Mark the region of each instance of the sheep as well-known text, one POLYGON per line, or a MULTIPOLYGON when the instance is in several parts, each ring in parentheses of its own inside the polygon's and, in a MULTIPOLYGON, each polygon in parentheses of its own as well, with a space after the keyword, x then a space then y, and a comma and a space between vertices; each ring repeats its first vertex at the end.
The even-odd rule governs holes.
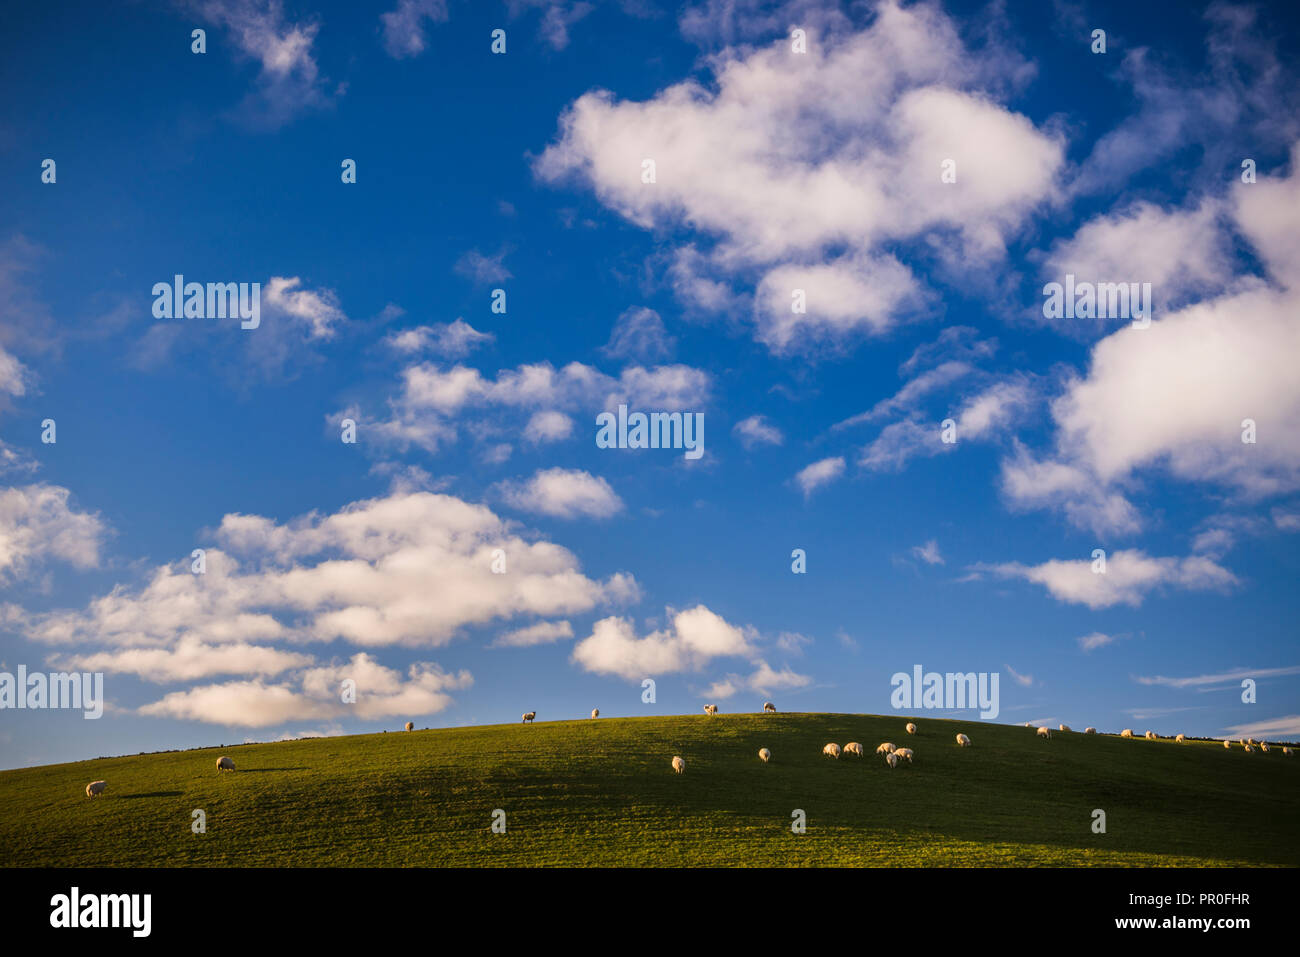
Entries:
POLYGON ((864 756, 864 750, 862 745, 857 742, 850 742, 843 746, 843 754, 854 754, 860 757, 864 756))
POLYGON ((1258 744, 1253 738, 1248 738, 1247 741, 1248 744, 1254 746, 1258 744))
POLYGON ((1042 726, 1037 728, 1036 732, 1037 736, 1047 739, 1050 739, 1051 735, 1050 729, 1045 726, 1042 726))
POLYGON ((1029 728, 1031 728, 1035 726, 1030 722, 1025 722, 1024 727, 1029 728))
POLYGON ((1059 730, 1062 732, 1071 732, 1072 729, 1067 725, 1063 724, 1059 724, 1059 730))
POLYGON ((1229 741, 1225 739, 1223 742, 1223 745, 1225 749, 1230 749, 1231 746, 1229 741))
POLYGON ((899 759, 897 753, 893 752, 889 752, 885 754, 885 760, 891 769, 896 767, 899 759))
POLYGON ((405 730, 408 732, 413 731, 414 727, 413 722, 409 721, 405 723, 405 730))
POLYGON ((703 709, 706 715, 713 716, 718 713, 718 709, 716 705, 712 704, 706 704, 703 709))
POLYGON ((958 733, 956 736, 956 742, 962 747, 967 747, 971 746, 971 740, 965 733, 958 733))
POLYGON ((917 732, 917 726, 913 723, 909 722, 905 727, 905 729, 908 734, 915 735, 917 732))
POLYGON ((1180 733, 1176 735, 1175 740, 1176 743, 1185 743, 1186 739, 1184 734, 1180 733))
POLYGON ((216 763, 216 767, 218 771, 235 771, 235 765, 232 759, 227 756, 221 756, 216 763))
POLYGON ((1261 751, 1267 753, 1269 750, 1268 746, 1266 742, 1261 742, 1260 747, 1261 751))
POLYGON ((1289 756, 1292 754, 1292 748, 1288 746, 1283 746, 1282 752, 1284 755, 1289 756))
POLYGON ((86 796, 89 798, 101 795, 106 789, 106 781, 100 780, 89 783, 86 787, 86 796))
POLYGON ((763 706, 763 713, 776 713, 775 705, 771 702, 765 702, 763 706))
POLYGON ((1134 735, 1132 729, 1125 729, 1121 731, 1121 738, 1132 738, 1134 735))
POLYGON ((762 762, 766 763, 770 762, 771 756, 770 750, 766 748, 761 748, 758 752, 758 756, 762 762))
POLYGON ((522 715, 522 719, 521 723, 529 723, 533 722, 536 716, 536 712, 532 711, 522 715))
POLYGON ((1089 727, 1085 729, 1085 734, 1096 734, 1096 727, 1089 727))
POLYGON ((897 759, 906 759, 910 765, 912 763, 913 753, 911 748, 901 748, 892 753, 897 759))
POLYGON ((839 745, 834 743, 827 743, 823 749, 823 754, 838 759, 842 750, 839 745))
POLYGON ((599 709, 593 709, 591 712, 591 719, 595 719, 599 717, 599 709))
POLYGON ((674 771, 679 774, 684 773, 685 767, 685 760, 679 756, 674 756, 671 763, 674 771))
POLYGON ((1158 740, 1158 736, 1152 731, 1148 730, 1144 736, 1147 740, 1158 740))
POLYGON ((1253 747, 1248 744, 1244 746, 1245 753, 1253 753, 1253 747))
POLYGON ((876 754, 889 753, 896 750, 895 744, 889 742, 881 743, 876 750, 876 754))

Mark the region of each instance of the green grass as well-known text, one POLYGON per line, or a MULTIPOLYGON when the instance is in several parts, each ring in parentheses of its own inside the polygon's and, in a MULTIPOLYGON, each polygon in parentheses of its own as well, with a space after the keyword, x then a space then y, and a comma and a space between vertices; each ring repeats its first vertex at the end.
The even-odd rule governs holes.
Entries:
POLYGON ((1223 749, 1218 743, 1132 740, 1061 732, 1044 742, 1027 728, 920 718, 918 736, 904 734, 905 717, 835 714, 724 715, 605 719, 363 735, 113 758, 0 772, 0 864, 7 866, 430 866, 609 865, 828 866, 1223 866, 1300 864, 1300 758, 1223 749), (892 770, 870 752, 883 740, 915 750, 915 764, 892 770), (825 742, 862 741, 869 756, 834 760, 820 755, 825 742), (87 800, 83 788, 97 778, 109 782, 105 796, 87 800), (207 834, 191 833, 191 810, 206 810, 207 834), (230 754, 239 771, 220 775, 214 768, 218 754, 230 754), (1107 834, 1091 833, 1093 808, 1106 810, 1107 834), (807 812, 807 833, 790 831, 794 808, 807 812), (505 809, 507 833, 491 833, 491 815, 505 809), (685 775, 672 774, 669 761, 677 753, 688 762, 685 775), (970 734, 973 748, 956 747, 956 731, 970 734), (765 745, 774 753, 768 766, 755 753, 765 745))

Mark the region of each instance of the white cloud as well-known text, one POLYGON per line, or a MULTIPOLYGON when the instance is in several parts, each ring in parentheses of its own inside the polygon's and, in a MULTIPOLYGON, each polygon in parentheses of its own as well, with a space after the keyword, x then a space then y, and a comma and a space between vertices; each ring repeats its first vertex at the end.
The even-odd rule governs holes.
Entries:
POLYGON ((1016 682, 1023 686, 1032 686, 1033 682, 1033 676, 1025 674, 1023 675, 1015 671, 1009 664, 1003 665, 1016 682))
POLYGON ((152 682, 161 683, 191 681, 218 675, 232 674, 269 677, 314 663, 314 659, 308 655, 240 642, 225 644, 206 644, 193 635, 184 635, 170 648, 134 648, 59 656, 52 659, 51 664, 62 670, 133 674, 152 682))
POLYGON ((824 458, 811 464, 798 472, 795 477, 795 481, 807 498, 817 489, 841 477, 845 470, 845 459, 841 456, 824 458))
POLYGON ((494 334, 477 331, 460 317, 450 324, 439 324, 420 326, 391 334, 384 339, 385 344, 396 351, 404 353, 428 353, 450 359, 463 358, 476 347, 495 341, 494 334))
POLYGON ((780 429, 773 425, 762 415, 753 415, 740 421, 733 427, 733 431, 746 448, 752 448, 760 444, 781 445, 784 441, 784 437, 780 429))
POLYGON ((1104 572, 1094 572, 1091 559, 1053 560, 1034 566, 1012 563, 976 567, 1006 578, 1017 578, 1044 586, 1056 599, 1069 603, 1082 604, 1094 609, 1123 604, 1138 607, 1150 591, 1165 586, 1189 590, 1225 589, 1239 582, 1236 575, 1204 556, 1154 558, 1139 550, 1118 550, 1108 556, 1104 572))
POLYGON ((940 565, 944 564, 944 560, 941 554, 937 541, 932 539, 928 541, 922 546, 914 546, 911 550, 912 554, 918 558, 931 565, 940 565))
POLYGON ((347 319, 340 307, 336 295, 330 290, 312 291, 301 287, 301 278, 272 277, 262 291, 262 302, 274 312, 278 312, 294 320, 302 329, 307 339, 329 340, 336 335, 336 327, 347 319))
POLYGON ((51 558, 58 559, 82 570, 98 567, 101 547, 109 529, 97 514, 78 511, 68 505, 70 490, 60 486, 41 483, 0 489, 0 583, 23 576, 36 564, 51 558))
POLYGON ((651 362, 669 358, 672 354, 675 344, 673 338, 668 335, 659 313, 647 307, 631 307, 619 315, 608 342, 602 349, 603 354, 616 358, 629 358, 644 362, 651 362))
POLYGON ((6 393, 13 396, 21 396, 25 394, 26 388, 26 380, 30 373, 23 364, 0 345, 0 393, 6 393))
POLYGON ((427 43, 426 22, 445 22, 449 19, 446 0, 398 0, 397 8, 381 15, 385 49, 389 55, 398 59, 414 57, 424 52, 427 43))
POLYGON ((494 256, 486 256, 475 248, 462 255, 455 265, 455 271, 479 284, 499 283, 512 278, 512 274, 504 265, 505 249, 494 256))
POLYGON ((515 508, 561 518, 589 517, 607 518, 623 510, 624 504, 605 479, 581 470, 571 470, 557 467, 539 471, 523 485, 509 482, 503 483, 500 488, 504 501, 515 508))
POLYGON ((1227 736, 1240 739, 1249 737, 1258 740, 1278 739, 1288 741, 1300 740, 1300 715, 1285 716, 1230 726, 1225 729, 1227 736))
POLYGON ((528 647, 554 643, 563 639, 573 638, 574 633, 571 623, 567 621, 542 622, 503 634, 492 643, 491 647, 528 647))
POLYGON ((670 627, 638 638, 632 622, 626 618, 609 617, 596 622, 591 635, 578 643, 573 652, 573 661, 589 672, 614 675, 631 680, 674 672, 697 671, 716 658, 749 655, 753 652, 749 634, 750 629, 733 626, 703 605, 673 615, 670 627))
POLYGON ((1094 632, 1087 635, 1081 636, 1077 639, 1080 648, 1085 652, 1089 652, 1112 643, 1116 640, 1115 636, 1099 632, 1094 632))
POLYGON ((569 416, 554 410, 537 412, 531 417, 524 431, 524 437, 537 444, 559 441, 567 438, 572 434, 574 426, 573 420, 569 416))
POLYGON ((1223 673, 1177 678, 1158 676, 1134 676, 1136 681, 1145 685, 1156 685, 1177 688, 1202 688, 1213 685, 1223 686, 1228 685, 1238 685, 1245 678, 1258 679, 1300 674, 1300 666, 1290 666, 1281 668, 1259 669, 1239 668, 1223 673))

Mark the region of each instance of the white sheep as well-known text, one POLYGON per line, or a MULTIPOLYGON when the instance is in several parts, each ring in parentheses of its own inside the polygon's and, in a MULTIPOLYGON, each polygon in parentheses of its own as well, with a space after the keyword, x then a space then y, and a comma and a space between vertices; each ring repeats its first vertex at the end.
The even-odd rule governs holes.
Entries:
POLYGON ((1147 740, 1157 740, 1158 736, 1152 731, 1148 730, 1144 736, 1147 740))
POLYGON ((1261 742, 1260 747, 1261 751, 1267 753, 1269 750, 1268 746, 1266 742, 1261 742))
POLYGON ((906 733, 914 735, 917 733, 917 728, 916 724, 909 722, 905 727, 906 733))
POLYGON ((771 702, 765 702, 763 706, 763 713, 776 713, 775 705, 771 702))
POLYGON ((1253 738, 1248 738, 1246 743, 1253 746, 1258 744, 1257 743, 1253 738))
POLYGON ((1223 742, 1223 745, 1225 749, 1230 749, 1231 746, 1229 741, 1225 739, 1223 742))
POLYGON ((1292 754, 1292 748, 1288 746, 1284 746, 1282 750, 1283 754, 1288 756, 1292 754))
POLYGON ((761 748, 758 753, 759 759, 765 763, 770 762, 771 756, 770 750, 766 748, 761 748))
POLYGON ((1184 734, 1180 733, 1176 735, 1175 740, 1176 743, 1185 743, 1186 739, 1184 734))
POLYGON ((712 704, 706 704, 703 709, 706 714, 710 716, 714 716, 718 713, 718 709, 716 705, 712 704))
POLYGON ((405 730, 408 732, 413 731, 414 727, 413 722, 409 721, 405 724, 405 730))
POLYGON ((216 763, 216 767, 218 771, 235 771, 235 765, 232 759, 227 756, 221 756, 216 763))
POLYGON ((521 723, 529 723, 533 722, 536 716, 536 712, 532 711, 522 715, 522 719, 521 723))
POLYGON ((892 743, 888 742, 884 742, 877 747, 876 752, 877 754, 890 753, 896 750, 896 746, 892 743))
POLYGON ((100 780, 89 783, 86 787, 86 797, 93 797, 101 795, 106 789, 106 781, 100 780))
POLYGON ((864 750, 862 744, 855 742, 850 742, 843 746, 843 754, 853 754, 860 757, 864 756, 864 750))
POLYGON ((1085 729, 1085 734, 1096 734, 1096 727, 1089 727, 1085 729))
POLYGON ((1132 738, 1134 735, 1132 729, 1125 729, 1121 731, 1121 738, 1132 738))
POLYGON ((1253 753, 1253 747, 1248 744, 1244 746, 1245 753, 1253 753))
POLYGON ((675 772, 679 774, 684 773, 685 767, 685 760, 679 756, 674 756, 672 760, 672 766, 675 772))
POLYGON ((956 736, 956 742, 962 747, 967 747, 971 746, 971 740, 965 733, 958 733, 956 736))
POLYGON ((887 763, 891 769, 896 767, 899 760, 897 753, 893 752, 888 752, 884 756, 887 763))
POLYGON ((1050 729, 1045 726, 1042 726, 1037 728, 1036 732, 1037 736, 1047 739, 1050 739, 1051 735, 1050 729))
POLYGON ((591 713, 591 719, 595 719, 599 717, 599 709, 593 709, 591 713))
POLYGON ((1067 725, 1063 724, 1059 724, 1059 730, 1063 732, 1070 732, 1071 728, 1067 725))
POLYGON ((827 743, 823 749, 823 754, 838 759, 842 750, 839 745, 834 743, 827 743))
POLYGON ((909 764, 912 763, 913 755, 912 749, 908 748, 901 748, 892 753, 897 759, 906 759, 909 764))

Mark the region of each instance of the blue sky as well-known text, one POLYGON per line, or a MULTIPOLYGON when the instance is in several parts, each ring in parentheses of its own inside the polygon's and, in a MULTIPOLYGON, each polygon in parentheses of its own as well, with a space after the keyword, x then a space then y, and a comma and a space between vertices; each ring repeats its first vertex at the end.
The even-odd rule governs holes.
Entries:
POLYGON ((890 711, 891 674, 912 670, 1000 673, 1000 720, 1222 736, 1299 738, 1300 406, 1300 179, 1296 17, 1288 5, 972 4, 406 2, 385 8, 210 0, 100 7, 52 4, 13 11, 0 72, 0 671, 103 671, 108 710, 98 721, 70 711, 0 711, 0 767, 293 735, 539 719, 691 712, 714 700, 722 710, 890 711), (634 410, 704 413, 704 452, 597 448, 595 415, 624 403, 634 410), (154 318, 152 287, 180 273, 189 281, 260 283, 261 321, 154 318), (1151 319, 1045 319, 1043 286, 1066 278, 1152 284, 1151 319), (206 573, 191 574, 192 549, 206 549, 206 573), (357 681, 357 702, 339 700, 343 679, 357 681), (206 53, 191 52, 191 30, 206 30, 206 53))

